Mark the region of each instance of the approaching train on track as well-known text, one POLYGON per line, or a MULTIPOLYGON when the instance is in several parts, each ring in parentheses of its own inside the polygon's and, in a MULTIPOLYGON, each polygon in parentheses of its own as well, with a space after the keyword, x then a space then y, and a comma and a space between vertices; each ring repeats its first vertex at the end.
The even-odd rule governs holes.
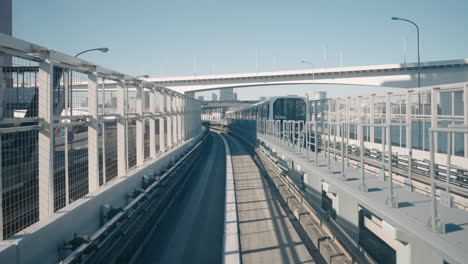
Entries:
POLYGON ((306 122, 310 120, 309 109, 309 102, 307 98, 296 96, 280 96, 267 99, 260 102, 236 111, 230 111, 226 112, 227 118, 230 119, 255 120, 261 121, 268 120, 287 120, 302 121, 306 122))

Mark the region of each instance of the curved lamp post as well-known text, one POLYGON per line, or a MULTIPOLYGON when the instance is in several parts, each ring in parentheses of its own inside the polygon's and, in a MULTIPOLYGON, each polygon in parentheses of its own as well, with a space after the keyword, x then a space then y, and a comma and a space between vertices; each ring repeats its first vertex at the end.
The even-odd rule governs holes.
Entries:
POLYGON ((77 57, 82 54, 92 51, 100 51, 104 53, 108 52, 109 50, 109 48, 95 48, 91 49, 85 50, 76 54, 75 57, 77 57))
POLYGON ((410 23, 416 27, 417 33, 417 44, 418 62, 418 88, 420 88, 420 57, 419 40, 419 28, 417 24, 410 20, 396 17, 392 17, 392 20, 397 20, 404 21, 410 23))

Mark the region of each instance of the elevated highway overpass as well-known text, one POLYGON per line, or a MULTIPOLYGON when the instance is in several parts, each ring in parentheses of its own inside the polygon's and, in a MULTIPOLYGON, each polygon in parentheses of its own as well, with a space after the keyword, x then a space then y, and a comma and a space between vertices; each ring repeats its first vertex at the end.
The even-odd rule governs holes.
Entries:
MULTIPOLYGON (((260 86, 283 85, 316 84, 358 85, 384 87, 401 88, 413 88, 418 87, 418 79, 417 75, 418 71, 417 63, 408 63, 406 64, 393 64, 331 68, 281 71, 268 72, 248 73, 195 76, 152 78, 145 79, 149 82, 166 87, 170 88, 176 91, 192 95, 197 92, 227 88, 240 88, 260 86)), ((463 82, 468 82, 468 59, 461 59, 457 60, 421 62, 421 86, 430 86, 463 82)))

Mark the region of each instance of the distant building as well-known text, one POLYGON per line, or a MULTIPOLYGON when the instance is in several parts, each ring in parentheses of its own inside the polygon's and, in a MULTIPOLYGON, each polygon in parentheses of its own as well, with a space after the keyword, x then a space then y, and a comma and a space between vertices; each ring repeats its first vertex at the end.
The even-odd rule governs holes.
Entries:
POLYGON ((11 36, 12 34, 12 0, 0 0, 0 33, 6 34, 11 36))
POLYGON ((238 100, 238 96, 237 93, 234 93, 233 96, 233 100, 236 101, 238 100))
POLYGON ((204 97, 202 96, 198 96, 198 100, 202 102, 204 101, 204 97))
POLYGON ((220 89, 220 101, 230 101, 234 100, 233 91, 235 89, 231 88, 228 88, 224 89, 220 89))
POLYGON ((317 100, 326 99, 327 97, 327 92, 325 91, 319 91, 315 92, 310 92, 306 94, 306 97, 310 100, 317 100))
POLYGON ((260 96, 259 100, 262 101, 266 99, 266 97, 264 96, 260 96))
POLYGON ((211 97, 212 99, 212 101, 217 101, 217 94, 216 93, 212 93, 211 97))

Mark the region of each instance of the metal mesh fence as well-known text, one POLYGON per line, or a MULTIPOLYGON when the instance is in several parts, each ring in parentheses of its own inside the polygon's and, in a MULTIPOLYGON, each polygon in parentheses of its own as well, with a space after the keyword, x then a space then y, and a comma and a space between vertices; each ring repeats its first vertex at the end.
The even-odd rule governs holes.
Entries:
POLYGON ((104 152, 105 158, 104 156, 105 164, 105 176, 106 182, 111 180, 115 178, 118 174, 117 151, 118 140, 117 135, 117 121, 110 122, 106 122, 104 125, 105 129, 104 130, 104 146, 105 148, 104 152))
POLYGON ((145 159, 149 158, 150 154, 150 121, 149 119, 145 119, 144 122, 144 157, 145 159))
POLYGON ((88 130, 87 124, 82 125, 72 126, 72 133, 68 140, 68 167, 69 189, 69 195, 70 203, 82 197, 88 193, 88 130))
POLYGON ((35 130, 29 131, 1 134, 1 180, 3 192, 2 198, 3 208, 3 224, 2 228, 4 237, 9 237, 26 227, 38 221, 39 217, 38 206, 38 153, 37 138, 38 132, 35 130))
POLYGON ((54 212, 66 206, 66 201, 67 199, 65 190, 67 189, 66 177, 65 154, 65 146, 66 134, 60 132, 67 130, 65 127, 55 129, 54 146, 54 177, 53 181, 54 189, 54 212))
POLYGON ((136 129, 135 120, 131 119, 127 121, 127 132, 128 130, 127 137, 127 142, 128 148, 127 146, 128 167, 129 169, 135 166, 136 164, 136 129))
POLYGON ((38 114, 38 85, 37 87, 39 63, 34 61, 12 56, 0 56, 1 68, 0 74, 1 88, 1 98, 0 117, 4 119, 13 118, 37 118, 38 114))

